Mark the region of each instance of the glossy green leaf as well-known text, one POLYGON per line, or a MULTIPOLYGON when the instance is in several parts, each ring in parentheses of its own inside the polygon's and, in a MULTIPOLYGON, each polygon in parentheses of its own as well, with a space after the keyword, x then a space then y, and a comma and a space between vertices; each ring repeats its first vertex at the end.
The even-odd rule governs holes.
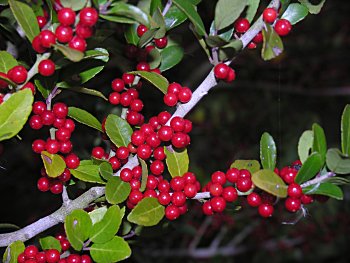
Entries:
POLYGON ((160 53, 158 49, 154 48, 147 54, 147 60, 151 69, 158 68, 162 60, 161 54, 160 53))
POLYGON ((156 23, 156 26, 158 29, 155 35, 155 38, 161 38, 165 36, 166 32, 166 28, 164 18, 160 10, 161 9, 157 9, 154 13, 152 17, 154 22, 156 23))
POLYGON ((103 206, 101 207, 100 207, 96 209, 95 209, 88 213, 92 222, 93 225, 97 223, 98 222, 100 222, 106 213, 108 209, 107 206, 103 206))
POLYGON ((178 6, 172 5, 168 11, 164 18, 165 19, 165 23, 167 30, 169 30, 176 27, 184 22, 187 18, 186 14, 177 7, 178 6))
POLYGON ((109 180, 113 177, 113 170, 111 164, 108 162, 102 162, 99 166, 99 172, 102 177, 106 180, 108 181, 109 180))
POLYGON ((3 6, 8 5, 8 0, 0 0, 0 7, 2 5, 3 6))
POLYGON ((18 134, 23 127, 27 120, 30 114, 32 109, 32 105, 34 98, 32 92, 28 89, 24 89, 13 94, 5 101, 0 105, 0 141, 11 138, 18 134))
POLYGON ((104 19, 109 21, 123 24, 134 24, 136 21, 133 19, 122 16, 110 15, 104 15, 100 14, 99 16, 104 19))
POLYGON ((317 124, 313 124, 312 128, 314 137, 312 149, 312 152, 317 152, 321 155, 323 164, 325 161, 325 159, 327 150, 327 146, 325 134, 323 128, 317 124))
POLYGON ((169 149, 166 147, 163 149, 165 150, 166 158, 166 164, 169 172, 172 177, 181 176, 188 171, 189 163, 189 157, 186 148, 181 150, 169 149))
POLYGON ((158 202, 157 198, 149 197, 143 199, 138 203, 127 217, 128 221, 142 226, 153 226, 159 223, 160 221, 164 216, 165 212, 165 208, 158 202))
POLYGON ((35 79, 34 82, 35 86, 39 91, 44 98, 46 99, 49 95, 51 91, 49 87, 43 85, 39 79, 35 79))
POLYGON ((64 171, 66 167, 65 161, 64 160, 61 156, 57 154, 53 154, 49 153, 46 151, 42 151, 41 153, 41 157, 43 161, 45 169, 46 172, 49 177, 54 178, 55 178, 61 175, 64 171))
POLYGON ((98 130, 102 132, 102 125, 93 115, 86 111, 82 109, 74 107, 69 107, 69 109, 68 116, 81 123, 88 126, 98 130))
POLYGON ((261 55, 264 60, 270 60, 280 55, 283 51, 284 47, 283 48, 283 43, 281 39, 277 33, 275 31, 271 25, 267 24, 265 24, 265 26, 262 31, 263 37, 263 46, 261 51, 261 55))
POLYGON ((136 45, 138 44, 139 38, 137 34, 137 30, 138 24, 134 23, 134 24, 129 25, 124 32, 124 36, 127 42, 127 43, 131 44, 136 45))
POLYGON ((70 169, 71 174, 76 178, 80 180, 85 182, 98 183, 105 184, 105 182, 101 177, 99 173, 99 166, 97 165, 80 163, 80 165, 75 169, 70 169))
POLYGON ((165 94, 166 94, 169 83, 167 79, 161 75, 154 72, 140 71, 133 71, 128 73, 136 75, 148 81, 149 82, 165 94))
POLYGON ((307 0, 298 0, 299 2, 307 7, 309 11, 309 13, 314 14, 318 14, 321 10, 325 2, 325 0, 321 0, 318 4, 313 4, 309 2, 311 1, 307 0))
POLYGON ((287 195, 287 186, 284 182, 281 177, 269 169, 265 169, 255 172, 252 176, 252 180, 254 185, 259 188, 275 196, 285 198, 287 195))
POLYGON ((161 51, 161 61, 160 70, 163 72, 171 68, 172 68, 182 61, 184 55, 184 51, 182 47, 177 45, 173 45, 165 48, 161 51))
POLYGON ((119 229, 120 225, 122 221, 122 216, 123 216, 119 207, 119 206, 115 205, 110 207, 109 207, 102 220, 93 225, 90 237, 89 239, 95 243, 105 243, 112 239, 116 234, 119 229))
POLYGON ((87 5, 88 1, 86 0, 73 0, 75 1, 67 0, 60 0, 61 3, 63 7, 65 7, 73 9, 75 11, 81 10, 83 8, 87 5))
POLYGON ((123 16, 134 20, 138 22, 147 26, 149 26, 150 22, 148 17, 146 13, 144 12, 139 8, 133 5, 124 3, 122 2, 116 2, 110 10, 108 10, 107 14, 110 15, 123 16))
POLYGON ((333 148, 332 148, 327 151, 326 160, 327 167, 332 171, 336 173, 337 174, 350 174, 350 158, 343 155, 340 151, 340 150, 333 148))
POLYGON ((310 154, 312 148, 314 136, 313 133, 313 131, 309 130, 305 131, 304 131, 299 140, 298 145, 298 151, 299 159, 303 164, 310 154))
POLYGON ((190 1, 186 0, 173 0, 173 4, 175 4, 181 11, 185 13, 194 26, 195 30, 200 36, 204 36, 206 35, 206 31, 202 20, 195 8, 195 7, 190 1))
POLYGON ((319 185, 313 185, 303 188, 303 192, 306 194, 317 194, 332 197, 330 198, 334 198, 338 200, 343 200, 343 193, 342 189, 338 186, 331 183, 323 183, 319 185))
POLYGON ((155 10, 159 8, 160 9, 162 10, 163 9, 162 0, 150 0, 150 4, 149 11, 151 15, 155 12, 155 10))
POLYGON ((268 133, 266 132, 261 136, 260 145, 260 157, 261 163, 263 168, 266 169, 274 170, 276 164, 277 152, 275 143, 272 136, 268 133))
POLYGON ((107 201, 111 204, 118 204, 124 202, 128 197, 131 191, 131 187, 129 183, 124 182, 118 177, 116 176, 110 179, 109 179, 106 185, 106 193, 105 193, 107 201))
POLYGON ((216 5, 215 10, 215 29, 220 30, 227 27, 233 23, 237 18, 239 18, 241 14, 246 6, 248 1, 246 0, 219 0, 216 5))
POLYGON ((327 182, 330 183, 337 185, 346 185, 350 184, 350 180, 346 178, 337 176, 333 176, 335 177, 331 177, 327 179, 327 182))
POLYGON ((59 44, 52 45, 55 49, 60 51, 65 57, 74 62, 78 62, 84 58, 84 53, 75 49, 73 49, 67 46, 59 44))
POLYGON ((147 164, 143 159, 139 158, 139 161, 141 165, 142 170, 141 185, 139 190, 142 192, 145 191, 147 183, 148 175, 148 169, 147 164))
POLYGON ((12 12, 16 19, 18 23, 21 27, 25 33, 26 37, 28 38, 31 43, 33 39, 33 38, 39 34, 40 32, 36 17, 32 9, 26 4, 19 1, 11 0, 9 0, 9 4, 12 12))
POLYGON ((76 92, 85 94, 98 97, 104 99, 105 101, 109 101, 108 100, 104 95, 103 93, 97 90, 87 88, 83 87, 69 87, 69 90, 74 91, 76 92))
POLYGON ((350 156, 350 106, 348 103, 344 109, 341 120, 341 141, 342 151, 344 155, 349 156, 350 156))
POLYGON ((128 243, 122 238, 118 236, 115 236, 115 237, 106 243, 100 244, 93 244, 90 248, 90 254, 94 262, 99 263, 106 263, 117 262, 128 258, 131 254, 131 250, 128 243))
POLYGON ((230 166, 230 168, 236 168, 240 170, 243 169, 249 170, 251 174, 252 174, 260 170, 260 163, 256 160, 235 160, 230 166))
POLYGON ((156 28, 152 28, 154 29, 150 29, 143 34, 139 40, 138 45, 141 48, 145 47, 147 44, 153 40, 158 29, 156 28))
POLYGON ((304 5, 296 3, 291 3, 283 14, 281 18, 287 20, 293 25, 303 20, 308 14, 308 10, 304 5))
POLYGON ((214 20, 211 24, 210 29, 210 35, 208 36, 218 36, 225 41, 226 41, 226 44, 229 43, 233 35, 234 31, 234 27, 230 27, 225 30, 221 30, 219 34, 216 33, 218 33, 215 27, 214 20))
POLYGON ((0 72, 7 73, 9 70, 15 66, 19 65, 18 64, 17 60, 9 53, 5 51, 0 51, 0 72))
POLYGON ((260 0, 248 0, 247 4, 248 6, 246 13, 246 20, 247 18, 249 22, 252 22, 257 12, 260 2, 260 0))
POLYGON ((118 147, 123 146, 127 146, 131 140, 131 136, 133 131, 131 127, 128 123, 127 121, 116 115, 111 114, 107 117, 105 125, 106 132, 108 136, 114 144, 118 147))
POLYGON ((314 152, 309 156, 303 164, 296 176, 295 181, 296 183, 300 184, 314 177, 319 173, 323 166, 323 163, 322 158, 320 154, 316 152, 314 152))
POLYGON ((5 252, 3 255, 3 262, 10 263, 16 263, 18 262, 17 259, 19 255, 20 254, 25 251, 25 246, 23 242, 21 241, 15 241, 7 247, 5 252))
POLYGON ((92 222, 88 213, 83 210, 80 209, 72 211, 65 219, 64 224, 65 231, 67 238, 71 245, 76 251, 80 251, 83 247, 85 241, 89 238, 92 228, 92 222))
POLYGON ((61 248, 60 241, 54 237, 50 236, 46 236, 48 237, 41 238, 39 239, 40 245, 42 249, 42 250, 55 249, 61 252, 61 248))

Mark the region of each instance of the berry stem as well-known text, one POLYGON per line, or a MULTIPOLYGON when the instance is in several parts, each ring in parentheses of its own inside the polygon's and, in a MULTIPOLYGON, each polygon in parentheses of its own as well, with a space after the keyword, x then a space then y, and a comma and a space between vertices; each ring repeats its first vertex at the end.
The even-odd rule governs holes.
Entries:
POLYGON ((337 175, 333 172, 330 172, 326 173, 327 174, 321 176, 317 176, 313 179, 305 182, 306 183, 301 184, 302 189, 303 188, 307 187, 311 185, 315 185, 323 182, 329 178, 336 176, 337 175))

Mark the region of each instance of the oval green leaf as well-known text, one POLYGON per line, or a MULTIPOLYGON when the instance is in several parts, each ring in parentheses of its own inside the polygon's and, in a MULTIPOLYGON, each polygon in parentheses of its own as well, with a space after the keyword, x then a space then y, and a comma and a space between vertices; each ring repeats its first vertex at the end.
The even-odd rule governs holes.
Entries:
POLYGON ((99 263, 106 263, 117 262, 128 258, 131 254, 131 250, 128 243, 122 238, 118 236, 115 236, 114 238, 106 243, 100 244, 93 244, 90 248, 90 254, 94 262, 99 263))
POLYGON ((318 14, 321 10, 325 2, 325 0, 322 0, 318 3, 320 4, 315 4, 315 5, 309 2, 311 1, 307 0, 298 0, 299 2, 307 7, 309 11, 309 13, 314 14, 318 14))
POLYGON ((256 172, 252 175, 252 180, 255 186, 273 195, 278 197, 285 198, 287 195, 287 186, 281 178, 280 176, 279 176, 271 170, 267 169, 263 169, 256 172))
POLYGON ((104 179, 108 181, 109 180, 112 178, 113 178, 113 170, 111 164, 108 162, 104 162, 106 161, 102 162, 99 166, 99 172, 100 174, 104 179))
POLYGON ((106 132, 108 136, 114 144, 118 147, 123 146, 127 146, 131 140, 131 136, 133 131, 131 127, 128 123, 127 121, 116 115, 111 114, 107 117, 105 125, 106 132))
POLYGON ((106 191, 105 195, 107 200, 110 204, 118 204, 124 202, 128 197, 131 191, 131 187, 129 183, 124 182, 118 177, 116 176, 110 179, 109 179, 106 185, 106 191))
POLYGON ((42 249, 42 250, 55 249, 61 252, 61 248, 60 241, 54 237, 50 236, 46 236, 48 237, 40 238, 39 241, 40 245, 42 249))
POLYGON ((300 184, 314 177, 319 173, 323 166, 323 163, 322 158, 320 154, 316 152, 314 152, 307 158, 298 172, 296 177, 295 180, 296 183, 300 184))
POLYGON ((303 188, 303 192, 306 194, 317 194, 331 197, 332 198, 339 200, 343 200, 343 193, 342 189, 338 186, 331 183, 323 183, 317 186, 313 185, 303 188))
POLYGON ((236 168, 240 170, 243 169, 249 170, 251 174, 252 174, 260 170, 260 163, 256 160, 236 160, 231 164, 230 168, 236 168))
POLYGON ((5 51, 0 51, 0 72, 7 73, 9 70, 15 66, 19 65, 18 64, 17 60, 9 53, 5 51))
POLYGON ((0 141, 11 138, 18 134, 23 127, 27 120, 30 114, 32 109, 32 105, 34 98, 32 93, 28 88, 23 90, 19 91, 10 96, 11 97, 0 105, 0 141))
POLYGON ((70 47, 59 44, 52 45, 55 49, 60 51, 65 57, 74 62, 78 62, 84 58, 84 53, 75 49, 70 48, 70 47))
POLYGON ((68 116, 72 118, 81 123, 98 130, 102 132, 103 132, 102 128, 102 124, 98 121, 96 117, 95 117, 90 113, 82 109, 74 107, 69 107, 69 109, 68 116))
POLYGON ((180 10, 177 6, 173 5, 172 5, 166 14, 164 18, 165 19, 165 23, 167 30, 169 30, 176 27, 184 22, 187 18, 186 14, 180 10))
POLYGON ((161 64, 159 69, 163 72, 173 67, 182 61, 184 54, 183 48, 182 47, 177 45, 173 45, 165 48, 161 51, 161 64))
POLYGON ((348 103, 344 109, 341 120, 341 141, 342 151, 344 155, 349 156, 350 154, 350 106, 348 103))
POLYGON ((137 75, 142 78, 146 80, 152 84, 161 91, 165 94, 166 94, 169 83, 167 79, 161 75, 154 72, 138 71, 133 71, 128 73, 132 74, 137 75))
POLYGON ((73 0, 75 1, 67 0, 62 0, 60 1, 62 5, 62 6, 73 9, 75 11, 76 11, 80 10, 86 6, 88 1, 86 0, 73 0))
POLYGON ((261 51, 261 55, 262 57, 265 61, 270 60, 280 55, 283 51, 284 47, 283 48, 283 43, 281 39, 277 33, 275 31, 271 25, 267 24, 265 24, 265 26, 262 31, 263 35, 263 46, 261 51))
POLYGON ((304 5, 296 3, 291 3, 283 14, 281 18, 287 20, 293 25, 303 20, 308 14, 308 7, 307 9, 304 5))
POLYGON ((312 149, 312 152, 317 152, 321 155, 323 164, 325 161, 325 159, 327 150, 327 146, 326 139, 324 131, 322 127, 315 123, 312 127, 314 137, 312 149))
POLYGON ((275 143, 272 136, 269 133, 265 132, 262 136, 260 142, 260 157, 261 163, 263 168, 266 169, 274 170, 276 163, 277 152, 275 143))
POLYGON ((177 150, 170 148, 169 150, 166 146, 164 149, 165 150, 166 158, 166 164, 169 172, 172 177, 181 176, 188 171, 189 163, 189 159, 187 151, 187 149, 177 150))
POLYGON ((248 0, 248 4, 247 2, 248 7, 246 13, 246 18, 249 22, 253 22, 252 21, 254 18, 257 12, 260 2, 260 0, 248 0))
POLYGON ((56 154, 51 154, 46 151, 42 151, 41 153, 41 157, 43 161, 45 169, 46 172, 49 177, 54 178, 55 178, 61 175, 64 171, 66 167, 66 164, 64 160, 60 155, 56 154))
POLYGON ((101 221, 108 209, 106 206, 102 206, 102 207, 95 209, 88 213, 92 222, 93 225, 100 221, 101 221))
POLYGON ((128 44, 137 45, 139 40, 139 38, 137 34, 137 30, 138 24, 134 23, 134 24, 127 26, 127 28, 124 32, 124 36, 128 44))
POLYGON ((310 152, 312 148, 314 135, 313 136, 313 131, 309 130, 305 131, 304 131, 299 140, 298 145, 298 151, 299 159, 303 164, 310 154, 310 152))
POLYGON ((121 16, 132 19, 136 21, 149 27, 150 23, 149 18, 145 12, 144 12, 139 8, 133 5, 127 4, 122 2, 118 2, 114 4, 114 5, 107 13, 108 15, 117 16, 121 16))
POLYGON ((69 87, 69 90, 75 91, 76 92, 85 94, 94 96, 99 97, 105 100, 105 101, 109 101, 108 100, 104 95, 103 93, 97 90, 87 88, 83 87, 69 87))
POLYGON ((16 263, 18 262, 17 259, 19 255, 20 254, 25 251, 25 246, 23 242, 21 241, 16 241, 7 247, 5 252, 3 255, 3 262, 12 263, 16 263))
POLYGON ((142 199, 139 203, 138 203, 127 217, 128 221, 134 223, 138 225, 147 226, 153 226, 159 223, 162 218, 164 217, 165 212, 165 208, 159 203, 157 198, 149 197, 142 199))
POLYGON ((236 19, 240 17, 240 16, 247 4, 247 0, 219 0, 216 5, 215 10, 215 28, 218 30, 225 28, 233 23, 236 19))
POLYGON ((147 182, 148 178, 148 169, 147 164, 143 159, 139 158, 139 161, 141 165, 142 170, 141 185, 139 190, 142 192, 146 189, 147 182))
POLYGON ((350 158, 342 155, 342 154, 338 149, 332 148, 327 151, 326 160, 327 167, 332 171, 338 174, 350 174, 350 158))
POLYGON ((81 163, 76 169, 70 169, 70 171, 74 177, 82 181, 94 183, 98 183, 105 184, 105 183, 104 179, 103 181, 99 174, 99 167, 98 165, 88 164, 81 163))

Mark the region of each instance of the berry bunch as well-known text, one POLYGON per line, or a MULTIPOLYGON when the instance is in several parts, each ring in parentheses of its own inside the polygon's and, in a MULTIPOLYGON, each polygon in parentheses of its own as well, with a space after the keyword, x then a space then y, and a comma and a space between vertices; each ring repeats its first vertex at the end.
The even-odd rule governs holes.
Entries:
POLYGON ((214 74, 217 79, 222 80, 223 80, 228 83, 232 82, 236 78, 236 74, 234 70, 230 67, 224 63, 218 63, 214 68, 214 74))
MULTIPOLYGON (((160 49, 165 48, 167 46, 168 42, 168 40, 166 36, 165 36, 161 38, 157 38, 153 39, 153 42, 156 47, 160 49)), ((148 28, 144 25, 140 24, 137 28, 137 34, 140 38, 141 37, 148 31, 148 28)))
POLYGON ((187 87, 182 87, 179 83, 173 82, 168 86, 167 93, 164 95, 163 100, 166 105, 170 107, 175 106, 178 102, 185 103, 189 102, 191 100, 192 96, 192 91, 187 87))

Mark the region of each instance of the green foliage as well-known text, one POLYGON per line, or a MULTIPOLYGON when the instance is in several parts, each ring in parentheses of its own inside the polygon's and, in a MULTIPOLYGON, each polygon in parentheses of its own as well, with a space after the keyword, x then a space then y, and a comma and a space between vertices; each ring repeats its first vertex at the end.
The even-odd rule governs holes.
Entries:
POLYGON ((260 157, 261 163, 263 168, 266 169, 274 170, 274 169, 276 165, 277 152, 275 143, 272 137, 269 133, 265 132, 262 136, 260 142, 260 157))
POLYGON ((314 138, 313 131, 311 130, 306 130, 308 131, 304 131, 299 140, 298 145, 298 152, 299 158, 302 163, 306 162, 305 161, 308 157, 312 148, 314 138))
POLYGON ((46 173, 49 177, 54 178, 58 177, 59 176, 63 173, 66 167, 65 161, 64 160, 60 155, 56 154, 52 154, 46 151, 42 151, 41 154, 41 158, 42 158, 46 173))
POLYGON ((165 208, 158 202, 157 198, 149 197, 142 199, 134 208, 129 214, 127 218, 129 222, 130 222, 143 226, 153 226, 159 223, 160 221, 164 216, 165 212, 165 208))
POLYGON ((252 174, 260 170, 260 163, 256 160, 235 160, 230 166, 230 168, 236 168, 240 170, 242 169, 246 169, 247 170, 252 174))
POLYGON ((312 128, 314 137, 313 141, 312 152, 318 152, 320 155, 322 159, 322 164, 324 164, 327 150, 327 147, 325 134, 323 128, 317 124, 313 124, 312 128))
POLYGON ((225 28, 232 24, 236 19, 240 17, 240 16, 247 4, 247 0, 219 0, 217 3, 215 10, 215 27, 218 31, 225 28))
POLYGON ((118 204, 124 202, 128 197, 131 191, 131 187, 129 183, 123 182, 119 177, 115 176, 115 177, 109 179, 106 185, 106 193, 105 193, 107 201, 111 204, 118 204))
MULTIPOLYGON (((160 54, 161 54, 161 64, 159 68, 162 72, 163 72, 172 68, 182 61, 184 55, 184 51, 182 47, 178 45, 169 45, 163 49, 160 54)), ((163 89, 162 92, 164 92, 163 89)))
POLYGON ((169 172, 172 177, 181 176, 188 171, 189 163, 189 159, 186 148, 181 150, 169 149, 165 146, 164 149, 166 156, 166 164, 169 172))
POLYGON ((308 10, 304 5, 296 3, 291 3, 283 14, 281 18, 284 19, 286 19, 293 25, 303 20, 308 14, 308 10))
POLYGON ((139 190, 142 192, 146 189, 148 174, 148 170, 147 163, 143 160, 139 158, 139 161, 141 165, 142 169, 141 185, 139 190))
POLYGON ((340 187, 331 183, 324 183, 317 185, 313 185, 303 188, 303 192, 306 194, 317 194, 326 196, 339 200, 343 200, 343 193, 340 187))
POLYGON ((317 4, 313 5, 315 4, 310 3, 310 1, 308 0, 298 0, 301 4, 305 5, 308 9, 310 14, 318 14, 321 10, 326 0, 322 0, 317 4))
POLYGON ((54 237, 50 236, 46 236, 48 237, 40 238, 39 243, 40 241, 40 245, 43 250, 54 249, 59 250, 57 251, 61 252, 61 248, 60 241, 54 237))
POLYGON ((81 123, 102 132, 102 124, 90 113, 82 109, 74 107, 69 107, 69 109, 68 116, 81 123))
POLYGON ((131 135, 133 131, 131 127, 128 123, 127 121, 116 115, 111 114, 107 117, 105 125, 106 132, 108 136, 111 140, 117 147, 124 146, 126 147, 129 143, 131 139, 131 135))
POLYGON ((70 8, 74 10, 74 11, 78 11, 85 7, 87 5, 88 1, 86 0, 77 0, 73 1, 67 0, 61 0, 61 2, 62 6, 70 8))
POLYGON ((296 183, 300 184, 314 177, 319 173, 323 166, 322 156, 317 152, 314 152, 307 158, 298 172, 296 177, 295 180, 296 183))
POLYGON ((91 256, 96 263, 104 263, 117 262, 128 258, 131 254, 131 250, 128 244, 123 238, 116 236, 114 238, 109 241, 105 243, 101 244, 93 244, 90 248, 90 252, 91 256))
POLYGON ((341 175, 350 174, 350 158, 347 156, 343 155, 341 151, 340 150, 335 148, 332 148, 327 151, 326 160, 327 167, 332 171, 338 174, 343 174, 341 175))
POLYGON ((344 155, 349 156, 350 154, 350 106, 348 103, 344 109, 341 119, 341 141, 342 151, 344 155))
POLYGON ((252 175, 252 180, 255 186, 275 196, 284 198, 287 197, 287 186, 284 182, 281 177, 269 169, 264 169, 256 172, 252 175))
POLYGON ((17 259, 19 254, 20 254, 24 251, 25 247, 24 243, 21 241, 16 241, 7 247, 5 252, 3 255, 3 262, 13 263, 17 263, 17 259))
POLYGON ((128 4, 121 2, 115 2, 112 8, 107 11, 107 15, 99 15, 103 18, 107 20, 123 23, 131 23, 138 22, 147 26, 148 27, 150 26, 150 22, 149 18, 145 12, 144 12, 139 8, 130 4, 128 4))
POLYGON ((248 19, 249 22, 252 22, 257 12, 260 2, 260 0, 248 0, 247 4, 246 19, 248 19))
POLYGON ((167 79, 161 75, 154 72, 140 71, 133 71, 128 73, 136 75, 148 81, 149 82, 165 94, 167 91, 167 90, 169 83, 167 79))
POLYGON ((8 71, 9 70, 15 66, 19 65, 18 64, 17 60, 9 53, 5 51, 0 51, 0 72, 2 72, 7 73, 8 71))
POLYGON ((71 174, 76 178, 82 181, 87 182, 96 183, 105 184, 105 182, 101 177, 99 173, 99 165, 92 164, 88 163, 84 163, 82 161, 79 166, 75 169, 70 169, 71 174))
POLYGON ((263 37, 263 46, 261 52, 261 57, 265 60, 270 60, 280 55, 283 51, 284 47, 283 48, 283 43, 281 39, 277 33, 275 31, 271 25, 267 24, 265 24, 265 29, 264 27, 262 31, 263 37))
POLYGON ((109 180, 113 177, 113 170, 111 164, 108 162, 102 162, 99 166, 99 172, 102 178, 103 178, 108 181, 109 180))
POLYGON ((66 58, 74 62, 78 62, 83 59, 84 55, 84 53, 75 49, 73 49, 69 47, 59 44, 54 44, 56 45, 53 45, 55 49, 60 51, 66 58))

